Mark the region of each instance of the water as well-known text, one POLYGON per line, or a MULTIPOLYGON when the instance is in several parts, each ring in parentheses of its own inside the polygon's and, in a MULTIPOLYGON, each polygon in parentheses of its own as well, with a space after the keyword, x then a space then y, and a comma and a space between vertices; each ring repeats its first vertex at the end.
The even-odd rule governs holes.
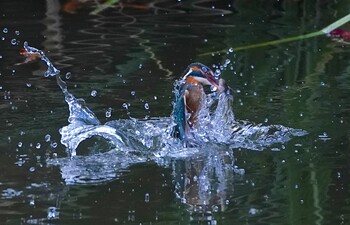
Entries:
POLYGON ((348 204, 349 148, 349 108, 348 45, 323 37, 265 48, 238 52, 233 49, 238 46, 296 35, 324 27, 346 13, 349 6, 347 2, 283 1, 276 3, 258 2, 252 5, 242 1, 228 2, 166 1, 150 4, 120 2, 125 6, 98 8, 93 0, 74 8, 65 2, 53 1, 40 1, 33 3, 3 1, 2 26, 0 82, 1 161, 0 186, 1 195, 0 220, 2 224, 121 224, 169 223, 242 224, 308 224, 347 224, 350 216, 348 204), (225 95, 209 94, 201 117, 203 122, 194 134, 192 147, 185 148, 176 140, 169 138, 172 124, 171 114, 174 84, 188 64, 194 61, 199 61, 215 68, 233 90, 233 100, 225 95), (26 41, 47 57, 45 63, 37 59, 26 59, 18 53, 26 41), (216 54, 223 48, 227 53, 216 54), (201 58, 200 53, 210 53, 201 58))

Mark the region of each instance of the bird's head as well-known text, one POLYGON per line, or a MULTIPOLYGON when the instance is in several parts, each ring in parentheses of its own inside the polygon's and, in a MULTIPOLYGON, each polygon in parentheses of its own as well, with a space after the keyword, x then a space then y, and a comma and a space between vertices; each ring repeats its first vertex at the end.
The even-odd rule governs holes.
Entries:
POLYGON ((213 71, 208 67, 200 63, 191 63, 187 68, 184 73, 184 75, 182 79, 184 81, 188 80, 190 78, 195 80, 203 85, 210 85, 214 86, 216 90, 220 89, 219 79, 215 78, 213 71))

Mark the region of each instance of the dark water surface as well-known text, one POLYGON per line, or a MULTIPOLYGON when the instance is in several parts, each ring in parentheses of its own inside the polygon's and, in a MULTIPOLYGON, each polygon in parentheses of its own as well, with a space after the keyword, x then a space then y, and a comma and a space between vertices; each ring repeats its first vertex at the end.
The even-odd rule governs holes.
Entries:
MULTIPOLYGON (((219 50, 313 32, 322 28, 350 12, 350 2, 325 0, 235 1, 172 1, 168 0, 148 1, 122 1, 104 9, 98 1, 77 1, 39 0, 35 1, 1 0, 0 8, 0 224, 270 224, 350 224, 350 97, 350 45, 323 36, 269 47, 211 55, 219 50), (191 62, 199 61, 210 66, 222 66, 227 59, 232 62, 222 70, 222 76, 234 91, 233 113, 242 127, 257 128, 248 140, 231 140, 230 144, 207 143, 202 148, 173 153, 163 158, 161 149, 152 149, 159 140, 147 139, 154 132, 167 132, 158 128, 171 124, 171 118, 174 82, 191 62), (71 158, 61 140, 60 129, 68 124, 69 109, 54 77, 43 77, 47 65, 39 60, 23 64, 25 59, 19 52, 25 41, 44 52, 59 70, 72 95, 82 98, 101 121, 126 132, 135 132, 135 139, 140 138, 140 147, 122 151, 107 151, 110 146, 98 137, 82 142, 77 149, 78 156, 71 158), (281 133, 280 126, 304 130, 308 132, 286 139, 282 134, 276 138, 277 143, 271 144, 269 138, 273 127, 281 133)), ((350 29, 349 23, 343 29, 350 29)))

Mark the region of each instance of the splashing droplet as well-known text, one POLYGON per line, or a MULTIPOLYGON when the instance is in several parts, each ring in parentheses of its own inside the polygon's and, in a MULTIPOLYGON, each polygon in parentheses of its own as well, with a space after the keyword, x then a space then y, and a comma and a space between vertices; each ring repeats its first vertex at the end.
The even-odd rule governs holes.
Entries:
POLYGON ((91 96, 94 97, 98 96, 97 95, 97 91, 96 90, 92 90, 91 92, 91 96))
POLYGON ((17 44, 17 40, 16 39, 12 39, 11 42, 12 45, 16 45, 17 44))
POLYGON ((145 196, 145 201, 147 204, 150 200, 150 198, 149 193, 146 193, 145 196))
POLYGON ((128 104, 127 103, 123 103, 122 106, 124 108, 127 110, 128 110, 128 104))
POLYGON ((109 108, 106 112, 105 114, 106 118, 110 118, 112 113, 112 108, 109 108))
POLYGON ((258 210, 254 208, 252 208, 249 210, 249 214, 254 215, 258 213, 258 210))
POLYGON ((46 135, 45 136, 45 142, 50 142, 51 138, 52 137, 48 134, 46 135))
POLYGON ((66 79, 70 79, 71 77, 71 72, 67 72, 66 75, 66 79))
POLYGON ((3 31, 3 33, 8 33, 8 29, 6 28, 4 28, 3 31))
POLYGON ((59 145, 55 142, 53 142, 52 144, 51 142, 51 147, 54 148, 55 148, 59 145))
POLYGON ((49 220, 53 219, 58 218, 59 213, 57 208, 55 207, 49 207, 47 210, 47 219, 51 219, 49 220))
POLYGON ((215 77, 219 77, 221 74, 221 70, 220 69, 216 69, 214 75, 215 77))
POLYGON ((147 111, 149 109, 149 105, 150 104, 146 103, 145 102, 144 107, 147 111))
POLYGON ((214 86, 210 86, 210 90, 213 92, 215 92, 217 89, 218 88, 214 86))
POLYGON ((29 202, 30 207, 31 206, 35 206, 35 200, 33 199, 32 198, 29 202))

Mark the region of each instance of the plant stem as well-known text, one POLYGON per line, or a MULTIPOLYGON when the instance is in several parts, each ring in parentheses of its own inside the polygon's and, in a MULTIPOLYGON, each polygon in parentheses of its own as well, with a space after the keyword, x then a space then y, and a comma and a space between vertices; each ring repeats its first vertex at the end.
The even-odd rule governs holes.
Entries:
MULTIPOLYGON (((347 15, 342 18, 322 29, 318 31, 302 35, 286 38, 278 40, 271 41, 260 43, 243 46, 237 47, 232 49, 235 51, 245 50, 254 48, 263 47, 271 45, 275 45, 288 42, 305 39, 318 36, 320 35, 327 34, 333 30, 337 28, 350 21, 350 14, 347 15)), ((206 52, 208 53, 203 53, 198 56, 206 56, 211 55, 211 52, 206 52)), ((228 50, 224 49, 219 51, 217 52, 219 53, 224 53, 228 50)))

